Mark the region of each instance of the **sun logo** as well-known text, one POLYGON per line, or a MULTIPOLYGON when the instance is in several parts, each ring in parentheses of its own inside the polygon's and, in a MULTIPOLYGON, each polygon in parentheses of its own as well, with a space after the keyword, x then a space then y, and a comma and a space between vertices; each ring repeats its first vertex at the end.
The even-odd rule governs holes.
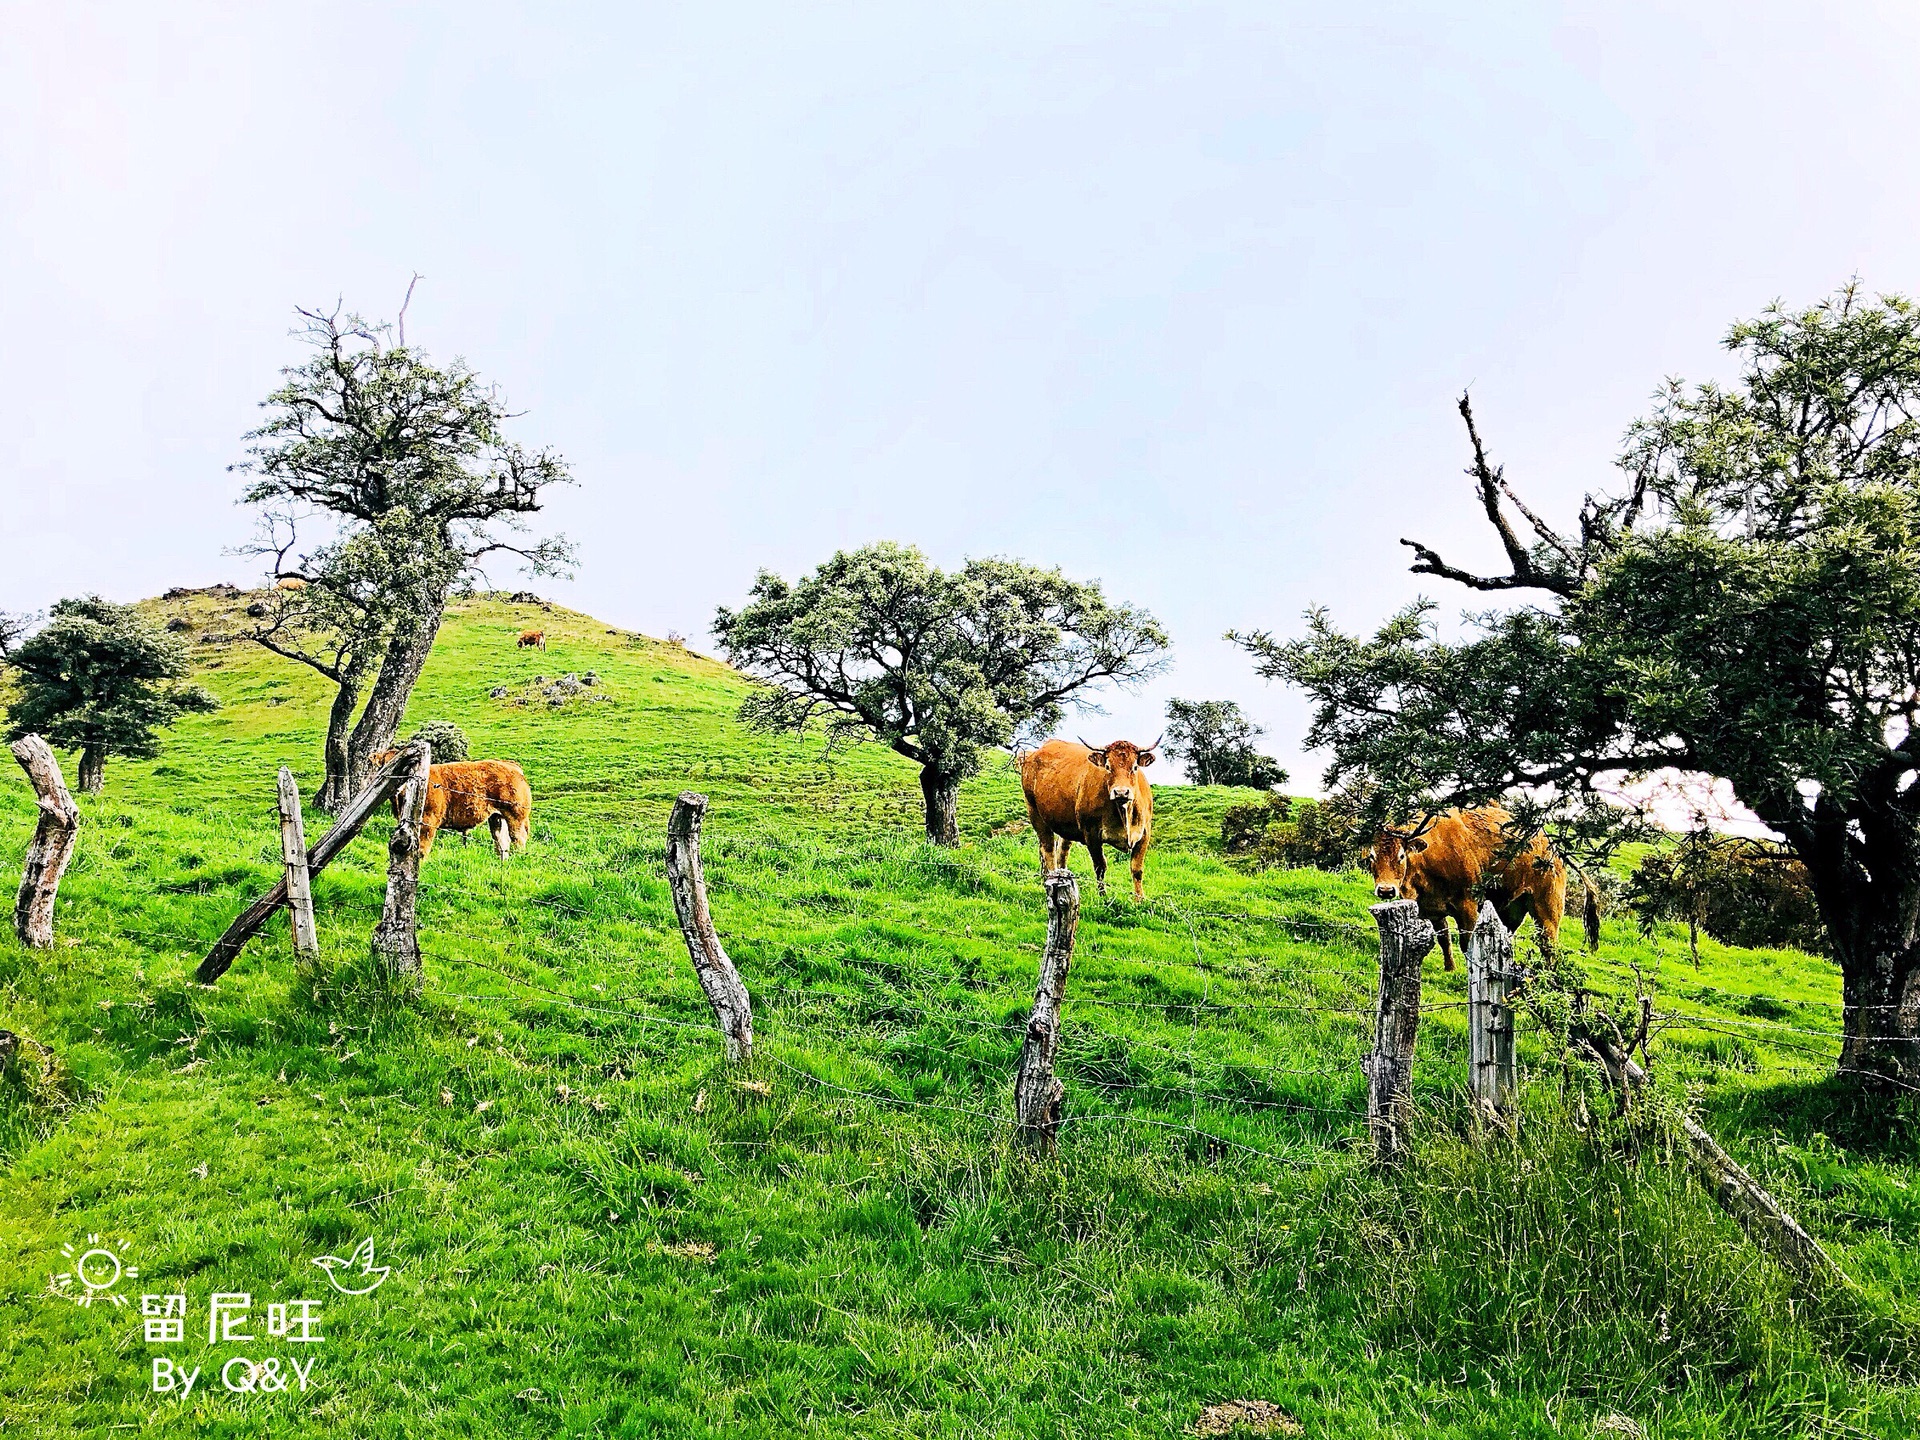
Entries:
POLYGON ((87 1307, 100 1300, 110 1301, 114 1306, 124 1306, 129 1302, 114 1289, 123 1278, 134 1279, 139 1277, 139 1268, 126 1265, 122 1258, 129 1244, 124 1238, 115 1243, 106 1243, 98 1233, 87 1235, 87 1248, 75 1258, 75 1246, 67 1243, 61 1247, 61 1255, 73 1263, 71 1269, 50 1275, 50 1289, 54 1294, 71 1299, 80 1306, 87 1307))

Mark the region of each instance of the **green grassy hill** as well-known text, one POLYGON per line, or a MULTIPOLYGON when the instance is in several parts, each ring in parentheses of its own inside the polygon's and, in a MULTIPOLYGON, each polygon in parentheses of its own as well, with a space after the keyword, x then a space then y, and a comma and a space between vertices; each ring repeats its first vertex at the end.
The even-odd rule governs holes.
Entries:
MULTIPOLYGON (((1145 906, 1087 898, 1065 1020, 1068 1118, 1058 1159, 1034 1164, 1009 1144, 1010 1086, 1045 926, 1036 858, 1013 775, 1002 765, 965 787, 958 852, 922 844, 913 769, 889 753, 746 735, 732 719, 743 683, 723 665, 579 615, 477 600, 450 617, 409 717, 459 722, 479 755, 520 760, 536 793, 532 847, 503 866, 484 843, 444 838, 422 871, 423 996, 400 1004, 385 993, 366 954, 384 883, 384 818, 316 883, 326 977, 297 982, 278 918, 215 988, 189 977, 213 937, 277 872, 272 776, 284 762, 314 791, 325 688, 298 667, 215 637, 195 646, 224 710, 183 722, 158 763, 111 763, 62 892, 55 949, 35 954, 0 935, 0 1024, 50 1046, 60 1072, 21 1061, 0 1086, 0 1435, 603 1436, 651 1435, 1176 1436, 1221 1400, 1272 1400, 1315 1436, 1584 1436, 1628 1418, 1655 1436, 1920 1434, 1898 1317, 1920 1301, 1920 1154, 1910 1110, 1864 1113, 1824 1079, 1838 1026, 1838 977, 1823 960, 1706 946, 1699 971, 1673 935, 1646 942, 1612 919, 1592 980, 1625 991, 1633 963, 1655 980, 1668 1022, 1651 1047, 1656 1073, 1831 1246, 1863 1289, 1848 1302, 1798 1295, 1669 1157, 1604 1117, 1573 1125, 1585 1081, 1527 1035, 1526 1117, 1516 1141, 1477 1135, 1462 1101, 1464 978, 1430 967, 1420 1066, 1421 1160, 1392 1182, 1367 1170, 1361 1075, 1376 968, 1361 877, 1235 871, 1213 843, 1230 792, 1161 787, 1145 906), (674 921, 663 869, 665 815, 683 789, 712 797, 704 850, 717 924, 754 996, 759 1057, 729 1072, 674 921), (216 1369, 237 1354, 309 1362, 309 1388, 230 1394, 216 1369), (73 1258, 97 1242, 141 1271, 113 1288, 133 1304, 74 1304, 73 1258), (372 1239, 390 1278, 369 1296, 339 1295, 310 1261, 372 1239), (320 1344, 267 1336, 268 1304, 320 1299, 320 1344), (250 1294, 249 1342, 205 1343, 214 1292, 250 1294), (183 1342, 147 1342, 139 1295, 187 1295, 183 1342), (602 683, 555 709, 532 679, 592 669, 602 683), (192 1395, 150 1392, 155 1357, 202 1369, 192 1395), (517 652, 512 636, 537 617, 552 648, 517 652)), ((22 775, 0 775, 0 868, 10 883, 34 816, 22 775)), ((199 596, 155 606, 218 638, 240 602, 199 596)))

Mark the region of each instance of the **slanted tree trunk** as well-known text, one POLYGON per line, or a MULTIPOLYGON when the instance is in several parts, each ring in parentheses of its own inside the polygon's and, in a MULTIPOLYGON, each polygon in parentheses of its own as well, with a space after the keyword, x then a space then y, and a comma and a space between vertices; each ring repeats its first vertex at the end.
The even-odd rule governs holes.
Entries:
POLYGON ((89 745, 82 749, 77 772, 78 785, 83 792, 96 795, 102 792, 104 784, 104 768, 107 756, 101 748, 89 745))
POLYGON ((392 747, 412 690, 432 650, 444 612, 445 594, 424 596, 423 607, 412 624, 400 630, 389 645, 363 712, 349 739, 350 792, 358 793, 375 769, 371 756, 392 747))
POLYGON ((920 777, 925 805, 925 826, 928 839, 936 844, 952 847, 958 845, 957 808, 958 778, 947 774, 930 764, 923 766, 920 777))
POLYGON ((329 713, 324 749, 324 776, 322 785, 315 798, 316 808, 331 814, 347 803, 354 792, 350 750, 351 731, 364 677, 364 666, 355 661, 336 678, 336 691, 329 713))

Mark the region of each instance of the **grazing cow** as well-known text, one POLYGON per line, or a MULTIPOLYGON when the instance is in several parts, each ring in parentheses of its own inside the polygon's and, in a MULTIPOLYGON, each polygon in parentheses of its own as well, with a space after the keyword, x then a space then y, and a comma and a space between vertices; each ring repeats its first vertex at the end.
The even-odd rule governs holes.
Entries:
POLYGON ((1029 816, 1039 843, 1043 870, 1065 867, 1071 843, 1079 840, 1089 852, 1100 894, 1106 894, 1106 845, 1112 845, 1129 853, 1135 899, 1143 899, 1142 878, 1144 858, 1150 839, 1153 797, 1143 769, 1153 762, 1158 741, 1143 749, 1123 740, 1099 748, 1055 739, 1025 756, 1020 767, 1029 816))
MULTIPOLYGON (((421 824, 421 856, 429 854, 436 834, 442 827, 463 834, 484 824, 489 828, 498 854, 505 859, 513 848, 525 849, 530 831, 531 791, 521 767, 509 761, 484 760, 432 765, 421 824)), ((385 765, 400 752, 391 749, 373 756, 375 764, 385 765)), ((393 802, 397 816, 402 796, 396 793, 393 802)))
POLYGON ((1421 915, 1434 924, 1447 971, 1455 968, 1446 922, 1450 916, 1459 928, 1463 945, 1477 922, 1480 898, 1492 902, 1511 931, 1531 914, 1537 922, 1545 950, 1552 952, 1563 915, 1567 867, 1540 835, 1534 836, 1517 854, 1509 852, 1503 827, 1511 817, 1498 806, 1450 812, 1415 831, 1381 830, 1368 855, 1379 899, 1415 899, 1421 915))
POLYGON ((520 633, 517 644, 517 648, 538 648, 544 651, 546 647, 546 638, 543 630, 525 630, 520 633))

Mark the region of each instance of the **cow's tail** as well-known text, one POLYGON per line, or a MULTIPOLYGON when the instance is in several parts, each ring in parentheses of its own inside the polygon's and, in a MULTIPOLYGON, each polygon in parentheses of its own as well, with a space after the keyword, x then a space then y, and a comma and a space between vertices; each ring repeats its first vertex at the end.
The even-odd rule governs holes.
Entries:
POLYGON ((1597 952, 1600 942, 1600 899, 1598 887, 1586 870, 1581 870, 1580 875, 1583 891, 1583 927, 1588 953, 1597 952))

